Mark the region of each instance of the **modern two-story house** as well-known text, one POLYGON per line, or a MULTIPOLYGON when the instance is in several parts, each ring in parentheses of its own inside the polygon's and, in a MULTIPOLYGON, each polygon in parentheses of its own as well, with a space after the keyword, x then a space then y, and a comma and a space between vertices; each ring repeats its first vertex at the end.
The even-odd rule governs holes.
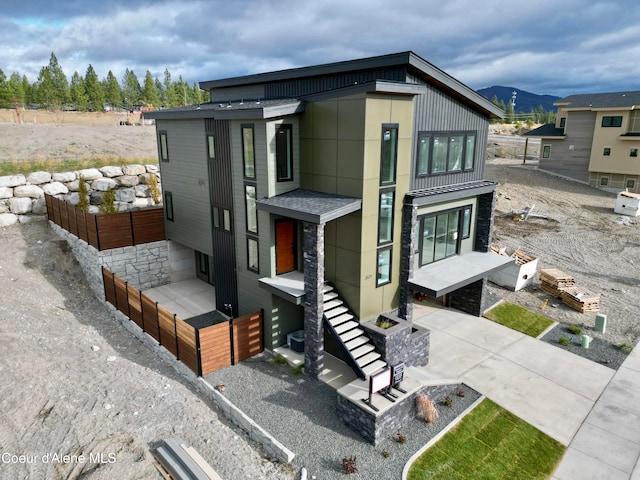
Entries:
POLYGON ((496 184, 483 179, 489 119, 500 118, 503 112, 482 96, 410 51, 384 56, 201 82, 200 87, 211 94, 208 104, 153 112, 146 117, 155 119, 166 216, 166 235, 173 245, 194 257, 194 274, 215 285, 217 309, 231 317, 263 309, 265 347, 271 350, 286 343, 289 333, 304 330, 305 371, 316 378, 322 369, 325 347, 345 357, 363 379, 386 363, 368 342, 359 326, 388 312, 411 322, 414 295, 419 294, 478 316, 484 310, 486 277, 512 260, 489 252, 496 184))
POLYGON ((621 92, 572 95, 553 103, 558 108, 556 123, 544 125, 527 133, 526 135, 541 138, 541 146, 539 168, 575 179, 597 187, 621 191, 625 189, 631 192, 640 192, 640 161, 639 157, 640 143, 640 91, 621 92))

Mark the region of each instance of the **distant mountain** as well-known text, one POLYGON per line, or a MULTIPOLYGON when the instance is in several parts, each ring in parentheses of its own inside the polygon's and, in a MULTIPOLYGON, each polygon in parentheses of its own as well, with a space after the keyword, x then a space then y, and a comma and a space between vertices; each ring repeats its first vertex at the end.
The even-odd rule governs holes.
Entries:
POLYGON ((557 110, 552 103, 562 98, 550 95, 540 95, 518 89, 514 87, 500 86, 494 86, 477 90, 477 92, 490 100, 495 96, 500 100, 503 100, 506 104, 511 101, 513 91, 517 91, 515 111, 527 113, 541 105, 545 111, 557 110))

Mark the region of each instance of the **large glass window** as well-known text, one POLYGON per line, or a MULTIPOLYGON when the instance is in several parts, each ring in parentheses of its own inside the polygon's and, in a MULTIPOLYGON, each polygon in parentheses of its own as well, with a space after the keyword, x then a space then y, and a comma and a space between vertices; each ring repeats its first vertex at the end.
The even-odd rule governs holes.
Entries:
POLYGON ((380 192, 379 209, 378 238, 378 243, 380 244, 390 242, 393 240, 394 201, 395 190, 384 190, 380 192))
POLYGON ((258 233, 257 217, 256 200, 256 186, 248 184, 245 187, 246 220, 246 228, 248 232, 258 233))
POLYGON ((167 133, 166 131, 160 131, 159 133, 160 147, 160 151, 161 161, 165 162, 169 162, 168 146, 167 133))
POLYGON ((475 153, 476 134, 472 132, 418 132, 418 144, 416 172, 418 176, 434 174, 434 175, 447 173, 473 170, 475 153))
POLYGON ((601 126, 604 127, 621 127, 622 123, 622 116, 603 116, 601 126))
POLYGON ((382 132, 381 162, 380 173, 380 184, 384 184, 395 183, 397 156, 397 145, 398 129, 397 125, 383 125, 382 132))
POLYGON ((293 156, 292 149, 293 145, 292 134, 292 124, 282 124, 277 128, 276 135, 276 157, 277 181, 289 181, 293 180, 293 156))
POLYGON ((244 125, 241 127, 242 133, 243 163, 244 169, 244 178, 255 179, 255 163, 254 140, 254 132, 253 125, 244 125))
POLYGON ((376 286, 380 286, 391 282, 391 257, 392 251, 391 247, 386 247, 378 249, 377 254, 377 261, 376 286))
POLYGON ((428 264, 458 254, 461 239, 469 238, 471 231, 471 221, 472 207, 470 205, 441 213, 427 215, 418 219, 417 226, 419 262, 420 266, 428 264))
POLYGON ((258 254, 259 250, 258 245, 258 240, 251 237, 247 237, 247 267, 248 269, 257 273, 259 272, 259 261, 258 254))

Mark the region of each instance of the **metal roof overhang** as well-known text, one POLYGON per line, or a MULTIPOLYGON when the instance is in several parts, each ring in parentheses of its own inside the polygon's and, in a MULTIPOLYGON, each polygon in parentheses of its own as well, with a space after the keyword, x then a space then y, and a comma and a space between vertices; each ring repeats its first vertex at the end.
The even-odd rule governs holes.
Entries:
POLYGON ((448 258, 422 267, 414 272, 413 276, 408 282, 411 287, 432 297, 436 298, 470 284, 506 267, 515 262, 514 258, 496 254, 479 252, 473 252, 448 258))
POLYGON ((269 198, 256 200, 257 209, 279 215, 316 224, 322 224, 361 209, 362 200, 357 198, 302 189, 297 189, 286 193, 269 198))
POLYGON ((182 107, 174 109, 160 110, 145 113, 145 118, 162 120, 167 119, 188 119, 213 118, 222 120, 247 119, 263 119, 276 118, 284 116, 303 112, 305 109, 304 101, 296 100, 285 101, 277 101, 249 102, 242 104, 238 103, 232 104, 203 104, 198 106, 182 107))
POLYGON ((405 203, 421 206, 454 201, 493 192, 497 188, 497 183, 492 181, 482 180, 457 184, 447 185, 411 191, 406 194, 405 203))

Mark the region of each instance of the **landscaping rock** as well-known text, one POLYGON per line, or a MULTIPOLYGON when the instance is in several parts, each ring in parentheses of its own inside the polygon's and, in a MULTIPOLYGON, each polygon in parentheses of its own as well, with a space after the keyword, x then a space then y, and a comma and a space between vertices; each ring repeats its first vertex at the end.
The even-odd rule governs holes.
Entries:
POLYGON ((10 187, 0 187, 0 199, 4 199, 13 197, 13 189, 10 187))
POLYGON ((22 185, 14 188, 13 193, 14 197, 22 197, 39 198, 44 197, 44 192, 42 188, 36 185, 22 185))
POLYGON ((39 198, 33 203, 32 208, 32 213, 35 215, 46 215, 47 211, 46 202, 44 198, 39 198))
POLYGON ((127 165, 122 167, 122 174, 126 176, 137 176, 146 173, 147 169, 142 165, 135 164, 133 165, 127 165))
POLYGON ((134 188, 122 188, 117 190, 116 191, 116 201, 127 203, 133 202, 136 197, 134 188))
POLYGON ((65 201, 72 204, 73 205, 77 205, 79 202, 80 196, 78 192, 73 192, 65 196, 65 201))
POLYGON ((9 206, 11 213, 18 215, 23 214, 30 213, 32 209, 32 202, 31 198, 23 197, 15 197, 10 199, 9 200, 9 206))
POLYGON ((117 187, 117 182, 110 178, 101 178, 94 181, 91 186, 92 189, 97 191, 104 192, 113 189, 117 187))
POLYGON ((26 179, 24 175, 18 174, 19 175, 0 176, 0 187, 13 187, 26 184, 26 179))
POLYGON ((76 180, 76 176, 75 172, 64 172, 60 173, 53 173, 52 176, 52 180, 55 181, 65 183, 70 182, 74 182, 72 181, 76 180))
POLYGON ((151 197, 150 190, 149 192, 149 187, 146 185, 136 185, 135 189, 136 197, 147 198, 151 197))
POLYGON ((78 178, 82 178, 86 181, 96 180, 103 177, 102 173, 97 169, 96 168, 92 168, 90 169, 86 169, 78 171, 77 174, 78 178))
POLYGON ((157 165, 146 165, 145 167, 147 172, 151 173, 155 173, 158 174, 159 172, 159 166, 157 165))
POLYGON ((3 213, 10 213, 9 207, 7 203, 2 201, 0 201, 0 214, 3 213))
MULTIPOLYGON (((66 184, 66 185, 69 190, 70 191, 75 192, 79 191, 80 181, 81 180, 77 179, 73 181, 66 184)), ((88 182, 84 182, 88 192, 91 187, 91 186, 88 182)))
POLYGON ((154 206, 156 206, 151 198, 137 198, 132 202, 132 206, 135 208, 146 208, 154 206))
POLYGON ((123 175, 123 171, 122 167, 116 166, 104 166, 99 169, 100 172, 106 177, 112 178, 113 177, 121 176, 123 175))
POLYGON ((38 185, 50 182, 52 177, 51 173, 43 171, 39 171, 37 172, 33 172, 29 174, 26 178, 26 182, 33 185, 38 185))
POLYGON ((69 191, 67 187, 63 184, 59 182, 51 182, 51 183, 44 185, 42 188, 45 193, 53 196, 61 194, 67 194, 69 191))
POLYGON ((90 205, 101 205, 102 203, 104 192, 100 191, 92 191, 90 194, 90 205))
POLYGON ((152 175, 157 177, 158 176, 154 173, 146 173, 139 176, 140 182, 142 184, 148 185, 150 182, 149 180, 152 175))
POLYGON ((118 183, 122 186, 131 187, 131 186, 135 186, 139 184, 139 179, 137 175, 123 175, 117 179, 118 183))
POLYGON ((18 223, 18 219, 17 215, 10 213, 0 213, 0 227, 3 227, 13 225, 17 223, 18 223))

